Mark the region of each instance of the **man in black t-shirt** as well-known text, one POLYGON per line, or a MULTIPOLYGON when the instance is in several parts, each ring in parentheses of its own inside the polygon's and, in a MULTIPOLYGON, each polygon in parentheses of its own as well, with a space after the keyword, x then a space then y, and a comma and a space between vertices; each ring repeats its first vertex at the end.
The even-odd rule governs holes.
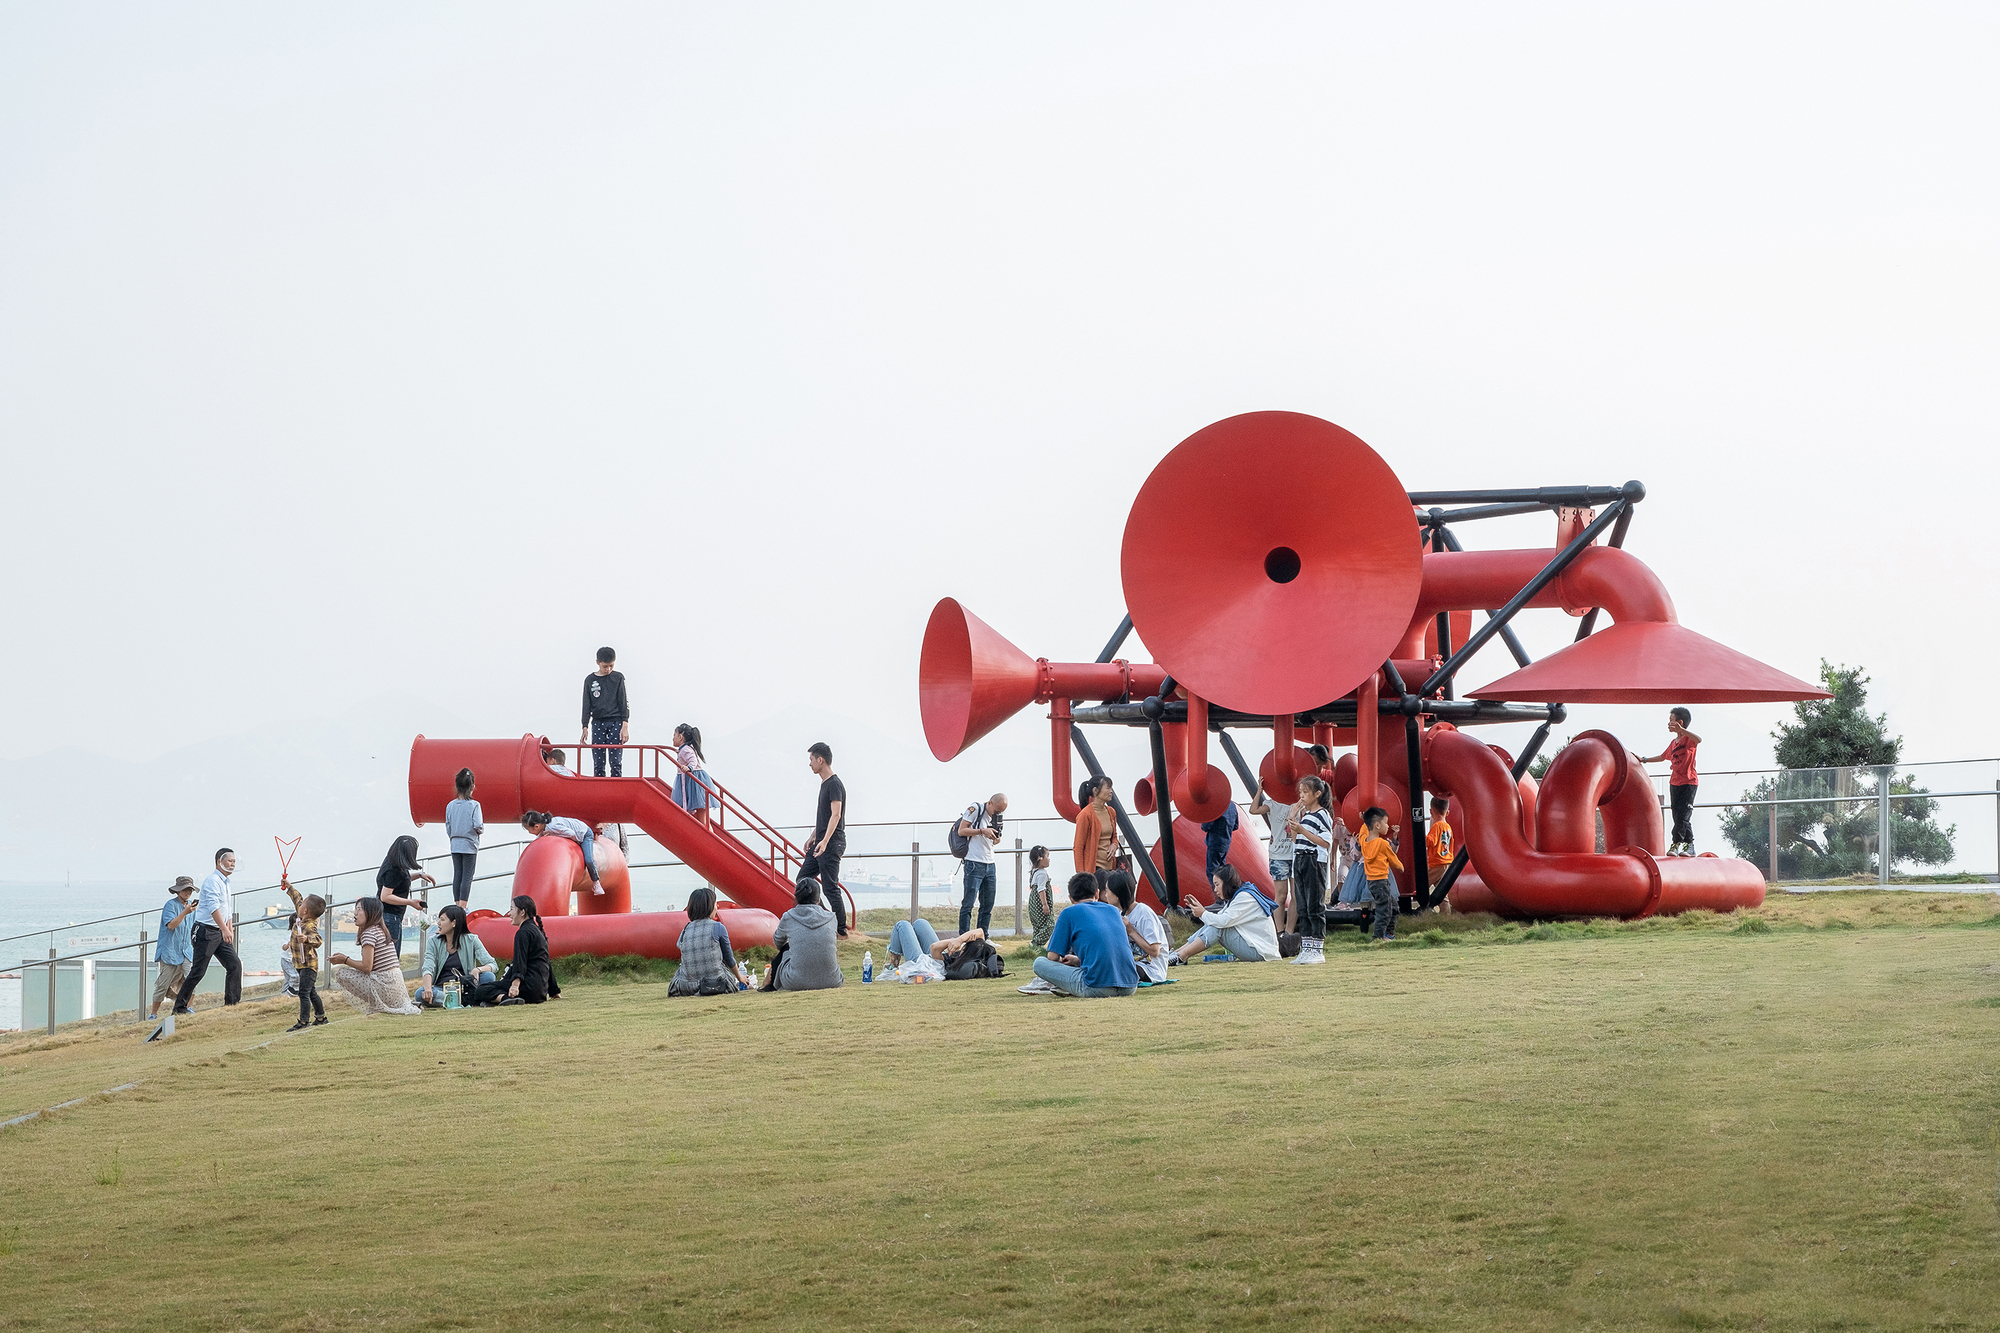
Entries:
POLYGON ((833 772, 831 748, 825 742, 815 742, 807 751, 812 772, 821 779, 814 832, 806 847, 800 877, 816 877, 822 886, 823 900, 834 911, 838 936, 847 937, 844 896, 839 888, 839 864, 846 847, 845 830, 846 796, 843 781, 833 772))
MULTIPOLYGON (((615 651, 609 646, 598 649, 596 670, 585 678, 582 699, 582 732, 578 743, 580 748, 587 744, 597 747, 621 746, 629 741, 629 706, 623 674, 615 669, 615 651)), ((608 755, 611 777, 622 777, 622 748, 591 748, 593 774, 598 777, 605 776, 608 755)))

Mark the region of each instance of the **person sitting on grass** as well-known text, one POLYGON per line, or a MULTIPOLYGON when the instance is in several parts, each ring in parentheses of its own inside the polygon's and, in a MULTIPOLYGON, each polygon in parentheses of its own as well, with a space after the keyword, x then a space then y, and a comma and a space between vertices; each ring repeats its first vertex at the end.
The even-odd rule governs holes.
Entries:
POLYGON ((443 987, 454 979, 460 984, 462 1004, 470 1006, 495 998, 500 988, 496 976, 497 964, 478 936, 468 929, 466 912, 462 904, 454 903, 440 909, 435 933, 426 945, 420 982, 415 998, 420 1005, 443 1007, 443 987))
POLYGON ((1123 920, 1115 907, 1098 899, 1099 881, 1094 873, 1074 874, 1068 882, 1069 905, 1057 919, 1046 953, 1033 962, 1035 975, 1060 994, 1080 998, 1128 997, 1136 993, 1138 978, 1123 920))
POLYGON ((1170 950, 1170 937, 1162 920, 1150 906, 1138 900, 1135 880, 1127 871, 1115 871, 1107 877, 1104 892, 1116 904, 1124 920, 1127 938, 1132 946, 1135 966, 1144 980, 1156 984, 1167 981, 1167 955, 1170 950))
POLYGON ((546 936, 534 899, 526 895, 517 895, 512 900, 509 917, 517 926, 509 969, 501 979, 500 994, 494 1002, 501 1005, 522 1004, 538 1004, 560 997, 560 987, 554 975, 546 936))
POLYGON ((594 854, 595 829, 580 820, 529 810, 521 816, 522 826, 535 838, 552 835, 569 839, 579 844, 592 885, 593 896, 602 896, 604 892, 599 877, 594 854))
POLYGON ((379 1013, 415 1014, 421 1011, 411 1001, 402 976, 400 959, 383 924, 383 908, 379 897, 358 898, 354 905, 359 959, 337 952, 328 960, 336 966, 331 977, 352 1005, 365 1015, 379 1013))
POLYGON ((928 921, 918 917, 916 921, 900 920, 895 923, 889 948, 889 966, 892 970, 913 957, 927 956, 945 967, 946 979, 973 979, 997 974, 989 970, 987 960, 998 953, 980 928, 973 927, 959 935, 940 938, 928 921))
POLYGON ((844 984, 844 976, 838 964, 834 914, 821 903, 821 882, 809 877, 800 879, 795 888, 795 906, 781 917, 772 937, 778 952, 771 966, 765 990, 802 990, 838 988, 844 984))
POLYGON ((735 956, 725 928, 715 917, 717 896, 713 888, 703 887, 690 892, 686 907, 689 920, 678 938, 679 965, 669 984, 668 995, 672 997, 702 995, 708 996, 732 994, 740 989, 735 956))
POLYGON ((1189 894, 1183 903, 1202 925, 1172 957, 1170 965, 1183 964, 1209 947, 1219 945, 1240 962, 1277 961, 1281 954, 1271 918, 1276 906, 1251 884, 1245 884, 1234 867, 1222 866, 1214 876, 1215 904, 1205 907, 1189 894))
POLYGON ((287 1031, 300 1031, 311 1025, 327 1023, 323 1004, 316 987, 322 941, 318 924, 326 909, 326 900, 317 894, 302 897, 286 877, 281 877, 281 887, 290 898, 295 908, 284 958, 293 963, 299 1007, 298 1021, 287 1031))

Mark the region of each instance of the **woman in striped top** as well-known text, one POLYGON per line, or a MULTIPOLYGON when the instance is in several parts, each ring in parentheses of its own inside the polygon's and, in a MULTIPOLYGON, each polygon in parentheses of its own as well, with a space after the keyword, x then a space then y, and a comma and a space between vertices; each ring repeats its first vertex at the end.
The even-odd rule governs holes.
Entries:
POLYGON ((365 1015, 375 1013, 419 1013, 417 1006, 412 1003, 402 975, 401 962, 382 923, 382 904, 378 898, 359 898, 354 905, 360 958, 334 952, 328 961, 336 965, 332 979, 353 1006, 365 1015))

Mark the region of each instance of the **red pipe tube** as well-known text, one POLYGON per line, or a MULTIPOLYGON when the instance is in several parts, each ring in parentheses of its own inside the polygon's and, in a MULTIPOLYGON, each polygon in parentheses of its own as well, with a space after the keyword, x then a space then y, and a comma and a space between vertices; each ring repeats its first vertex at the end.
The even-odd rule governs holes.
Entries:
MULTIPOLYGON (((1521 797, 1505 761, 1493 749, 1457 731, 1439 727, 1426 734, 1425 762, 1436 786, 1463 803, 1471 817, 1464 838, 1483 884, 1511 914, 1530 916, 1614 916, 1631 918, 1703 908, 1725 912, 1762 903, 1765 889, 1760 872, 1746 861, 1709 856, 1660 860, 1639 846, 1615 846, 1605 853, 1536 851, 1520 833, 1521 797)), ((1597 762, 1587 755, 1575 762, 1586 770, 1597 762)), ((1640 790, 1629 778, 1625 790, 1640 790)))
POLYGON ((1369 676, 1357 692, 1357 776, 1360 789, 1372 797, 1379 781, 1380 728, 1370 721, 1378 717, 1379 685, 1379 671, 1369 676))
POLYGON ((1637 846, 1656 856, 1664 855, 1664 831, 1655 793, 1641 764, 1613 735, 1595 729, 1579 734, 1557 753, 1543 779, 1535 819, 1535 845, 1543 852, 1591 852, 1596 850, 1596 823, 1600 810, 1604 815, 1606 847, 1637 846))
MULTIPOLYGON (((1506 603, 1556 556, 1554 548, 1426 553, 1423 558, 1424 581, 1403 649, 1417 641, 1439 612, 1497 609, 1506 603)), ((1526 604, 1529 608, 1561 607, 1571 615, 1582 615, 1594 607, 1604 608, 1616 623, 1641 622, 1679 623, 1672 599, 1656 574, 1636 557, 1620 548, 1588 547, 1562 573, 1526 604)))
POLYGON ((1296 783, 1303 774, 1297 759, 1295 718, 1291 715, 1274 716, 1274 747, 1273 776, 1279 785, 1296 793, 1296 783))
POLYGON ((1072 714, 1070 700, 1064 696, 1051 701, 1052 744, 1051 763, 1054 806, 1060 816, 1073 823, 1080 816, 1081 810, 1074 797, 1072 784, 1071 749, 1072 714))
POLYGON ((1206 806, 1210 796, 1210 767, 1207 757, 1208 729, 1208 706, 1206 700, 1190 692, 1187 699, 1188 719, 1183 738, 1185 748, 1181 768, 1183 783, 1177 784, 1176 801, 1184 806, 1206 806))
POLYGON ((1103 663, 1060 663, 1038 658, 1036 665, 1038 675, 1036 699, 1044 702, 1059 698, 1109 701, 1130 695, 1136 697, 1157 694, 1166 677, 1165 667, 1152 663, 1132 664, 1121 659, 1103 663))

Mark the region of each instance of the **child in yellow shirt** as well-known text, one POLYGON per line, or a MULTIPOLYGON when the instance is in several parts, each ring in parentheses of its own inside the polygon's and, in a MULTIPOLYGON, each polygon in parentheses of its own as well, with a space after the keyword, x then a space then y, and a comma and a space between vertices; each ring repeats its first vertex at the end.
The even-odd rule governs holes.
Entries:
POLYGON ((1371 916, 1371 938, 1393 941, 1398 896, 1390 873, 1404 869, 1389 838, 1398 831, 1391 828, 1386 811, 1379 807, 1370 807, 1362 815, 1363 832, 1360 839, 1364 870, 1373 904, 1371 916))

